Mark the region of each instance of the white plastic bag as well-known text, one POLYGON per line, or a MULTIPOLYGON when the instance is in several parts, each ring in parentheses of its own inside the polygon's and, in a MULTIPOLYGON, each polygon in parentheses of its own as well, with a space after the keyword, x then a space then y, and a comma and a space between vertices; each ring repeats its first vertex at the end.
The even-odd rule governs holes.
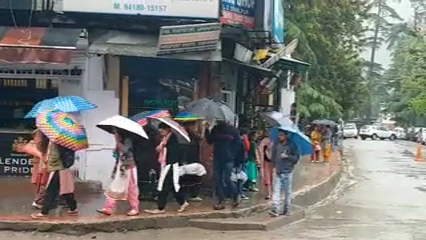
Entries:
POLYGON ((231 181, 236 182, 242 181, 240 182, 245 183, 248 179, 248 177, 246 173, 238 169, 233 169, 232 173, 231 174, 231 181))

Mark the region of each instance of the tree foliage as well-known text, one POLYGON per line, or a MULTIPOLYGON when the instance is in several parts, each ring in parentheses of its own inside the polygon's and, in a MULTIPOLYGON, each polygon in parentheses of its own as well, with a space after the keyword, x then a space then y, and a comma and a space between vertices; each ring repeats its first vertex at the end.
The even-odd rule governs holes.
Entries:
POLYGON ((411 0, 415 16, 413 22, 409 23, 401 23, 399 31, 395 30, 394 35, 394 44, 392 48, 392 63, 389 69, 386 71, 384 79, 388 90, 391 93, 388 100, 387 111, 393 113, 396 121, 405 126, 416 125, 420 121, 424 122, 426 113, 426 45, 425 32, 419 28, 419 24, 425 23, 426 18, 426 5, 423 1, 411 0))
POLYGON ((327 117, 338 117, 342 116, 351 117, 363 104, 369 92, 365 80, 362 76, 363 62, 360 55, 362 49, 365 29, 362 24, 367 17, 369 9, 369 3, 365 0, 320 0, 316 1, 302 0, 286 0, 284 6, 285 10, 286 39, 290 41, 296 38, 300 41, 294 56, 310 63, 309 76, 297 91, 297 100, 301 115, 308 118, 327 117))

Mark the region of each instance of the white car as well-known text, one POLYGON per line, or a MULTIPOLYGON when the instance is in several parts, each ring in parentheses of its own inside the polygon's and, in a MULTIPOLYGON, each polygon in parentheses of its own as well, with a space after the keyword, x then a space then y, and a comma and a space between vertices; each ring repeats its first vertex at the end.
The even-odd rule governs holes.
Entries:
POLYGON ((355 124, 348 124, 343 127, 343 137, 344 139, 349 138, 358 138, 358 130, 355 124))
POLYGON ((388 139, 393 140, 397 139, 397 133, 394 131, 392 131, 387 128, 383 126, 373 125, 364 125, 360 130, 359 135, 363 141, 364 139, 370 138, 373 140, 379 139, 383 140, 388 139))

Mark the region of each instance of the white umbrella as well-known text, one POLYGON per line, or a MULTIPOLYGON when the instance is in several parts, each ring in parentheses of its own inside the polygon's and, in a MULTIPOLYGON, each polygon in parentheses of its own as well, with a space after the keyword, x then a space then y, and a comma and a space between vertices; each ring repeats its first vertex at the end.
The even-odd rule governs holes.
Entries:
POLYGON ((268 125, 272 127, 279 126, 290 126, 295 125, 293 121, 291 121, 289 117, 285 116, 283 113, 275 111, 270 111, 272 112, 266 112, 262 114, 263 117, 268 124, 268 125))
MULTIPOLYGON (((169 118, 163 118, 149 117, 149 118, 158 120, 159 121, 169 126, 175 134, 182 137, 185 141, 190 142, 191 142, 190 138, 187 132, 180 124, 173 120, 169 118)), ((179 141, 179 138, 178 139, 179 141)))
POLYGON ((148 139, 148 136, 144 130, 140 125, 134 121, 125 117, 118 115, 111 117, 97 124, 96 126, 112 134, 113 134, 113 128, 117 128, 147 139, 148 139))

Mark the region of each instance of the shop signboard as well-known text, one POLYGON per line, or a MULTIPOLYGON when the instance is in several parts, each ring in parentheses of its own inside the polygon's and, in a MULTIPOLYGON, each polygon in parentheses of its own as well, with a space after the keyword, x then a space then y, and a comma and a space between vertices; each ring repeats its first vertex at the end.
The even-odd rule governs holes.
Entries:
POLYGON ((97 13, 111 14, 132 15, 157 16, 166 17, 188 18, 209 19, 219 19, 219 0, 89 0, 91 1, 83 0, 63 0, 63 12, 74 12, 97 13))
POLYGON ((31 138, 31 133, 22 133, 11 131, 0 131, 0 176, 27 176, 31 175, 32 157, 26 154, 18 153, 16 151, 16 144, 28 142, 31 138))
POLYGON ((187 25, 169 26, 165 26, 161 27, 158 41, 157 52, 157 56, 183 53, 216 50, 220 37, 221 27, 221 23, 208 23, 204 24, 195 24, 187 25))
POLYGON ((272 22, 274 42, 281 46, 281 48, 284 44, 284 16, 283 1, 281 0, 273 0, 273 20, 272 22))
POLYGON ((227 24, 239 24, 243 25, 246 29, 255 29, 255 0, 222 0, 222 11, 221 22, 227 24))

